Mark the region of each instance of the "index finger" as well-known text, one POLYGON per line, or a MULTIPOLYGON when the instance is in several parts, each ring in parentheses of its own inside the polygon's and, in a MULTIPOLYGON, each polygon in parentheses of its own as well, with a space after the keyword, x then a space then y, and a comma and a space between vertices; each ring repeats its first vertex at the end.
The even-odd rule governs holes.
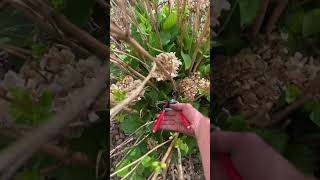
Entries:
POLYGON ((175 110, 178 111, 183 111, 183 109, 187 108, 185 107, 192 106, 190 104, 178 103, 174 103, 176 104, 171 104, 170 107, 175 110))

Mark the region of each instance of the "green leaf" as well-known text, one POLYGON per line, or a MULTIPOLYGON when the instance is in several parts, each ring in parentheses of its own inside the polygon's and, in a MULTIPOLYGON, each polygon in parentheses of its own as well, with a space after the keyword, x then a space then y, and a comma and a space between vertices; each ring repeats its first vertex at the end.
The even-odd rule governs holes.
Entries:
POLYGON ((282 153, 285 151, 287 143, 289 138, 287 134, 286 133, 274 130, 264 129, 258 130, 256 130, 256 133, 276 150, 281 153, 282 153))
POLYGON ((291 103, 295 101, 300 95, 301 93, 298 87, 293 85, 290 85, 286 88, 285 93, 285 99, 287 103, 291 103))
POLYGON ((8 43, 12 40, 8 37, 1 37, 0 40, 0 44, 3 44, 8 43))
POLYGON ((157 167, 159 166, 159 162, 157 161, 153 161, 151 164, 152 165, 150 166, 157 167))
POLYGON ((163 30, 167 30, 174 26, 177 22, 177 15, 175 13, 171 13, 165 20, 162 27, 163 30))
POLYGON ((142 176, 136 175, 131 177, 132 179, 133 180, 144 180, 146 179, 142 176))
POLYGON ((284 156, 290 161, 301 171, 307 175, 312 175, 315 169, 315 155, 311 148, 308 147, 308 146, 301 144, 289 144, 287 147, 285 153, 284 151, 284 156))
POLYGON ((239 0, 240 12, 240 18, 241 26, 248 25, 252 24, 256 16, 259 9, 260 3, 261 0, 239 0))
POLYGON ((302 33, 303 31, 303 36, 306 37, 319 34, 320 32, 320 21, 319 23, 320 15, 320 9, 314 9, 306 13, 303 19, 303 28, 302 33))
POLYGON ((36 171, 32 170, 25 170, 23 171, 18 173, 14 178, 14 180, 41 180, 45 179, 40 176, 40 172, 39 171, 41 170, 36 171))
POLYGON ((245 116, 243 114, 240 114, 233 116, 227 119, 221 126, 228 130, 233 131, 246 131, 248 130, 248 126, 245 120, 245 116))
POLYGON ((40 60, 47 51, 48 48, 44 45, 38 44, 34 44, 31 46, 32 52, 32 56, 37 59, 40 60))
POLYGON ((117 114, 115 118, 116 120, 121 122, 122 121, 124 120, 126 116, 125 115, 121 113, 122 114, 117 114))
POLYGON ((152 158, 149 156, 147 156, 143 158, 141 162, 144 167, 148 167, 152 165, 152 158))
POLYGON ((132 149, 129 155, 131 158, 137 158, 141 156, 141 152, 139 147, 134 147, 136 148, 132 149))
POLYGON ((127 97, 126 92, 127 91, 121 90, 116 89, 112 91, 114 100, 117 102, 120 102, 124 100, 125 98, 126 100, 126 95, 127 97))
POLYGON ((155 172, 160 173, 161 172, 161 168, 162 167, 158 166, 156 167, 155 168, 155 172))
MULTIPOLYGON (((122 161, 116 168, 114 172, 121 169, 122 168, 131 163, 129 160, 126 159, 122 161)), ((128 172, 129 174, 129 168, 127 168, 117 173, 117 176, 122 177, 124 177, 128 172)))
POLYGON ((201 64, 199 70, 200 68, 200 72, 204 75, 208 75, 210 72, 210 64, 206 64, 205 66, 205 64, 201 64))
POLYGON ((302 112, 310 114, 313 110, 315 108, 313 107, 320 106, 320 102, 313 101, 309 101, 307 102, 303 105, 302 112))
POLYGON ((53 98, 52 94, 49 90, 45 89, 42 93, 42 94, 39 98, 39 105, 44 109, 49 109, 51 106, 53 98))
POLYGON ((152 47, 156 48, 160 48, 160 44, 159 43, 155 32, 151 32, 149 36, 149 42, 152 47))
POLYGON ((13 7, 7 7, 3 8, 0 13, 0 32, 8 35, 6 36, 8 37, 1 37, 1 42, 4 43, 8 43, 19 46, 24 45, 30 40, 33 33, 34 25, 32 22, 31 23, 22 12, 12 8, 13 7))
POLYGON ((126 60, 126 59, 128 56, 124 54, 120 54, 119 57, 121 60, 126 60))
POLYGON ((141 118, 137 115, 130 115, 132 116, 127 116, 127 118, 121 122, 120 127, 126 134, 128 134, 132 133, 142 125, 144 124, 141 118))
MULTIPOLYGON (((291 34, 301 34, 302 30, 302 26, 304 17, 304 9, 301 5, 300 3, 289 3, 288 7, 284 16, 284 23, 285 27, 290 33, 291 34)), ((291 36, 290 34, 289 36, 291 36)))
POLYGON ((171 34, 167 31, 161 31, 160 33, 160 37, 162 45, 164 46, 168 44, 170 42, 171 38, 171 34))
POLYGON ((317 104, 313 109, 310 115, 311 116, 309 116, 312 121, 313 122, 318 126, 320 127, 320 104, 317 104))
POLYGON ((184 155, 188 153, 189 149, 188 145, 180 138, 178 138, 175 143, 175 148, 177 148, 181 150, 182 150, 183 154, 184 155))
POLYGON ((189 54, 184 54, 182 50, 181 53, 181 55, 184 61, 185 67, 186 70, 190 68, 191 64, 191 58, 189 54))
POLYGON ((54 9, 58 11, 60 11, 64 9, 65 7, 65 0, 51 0, 51 3, 54 9))

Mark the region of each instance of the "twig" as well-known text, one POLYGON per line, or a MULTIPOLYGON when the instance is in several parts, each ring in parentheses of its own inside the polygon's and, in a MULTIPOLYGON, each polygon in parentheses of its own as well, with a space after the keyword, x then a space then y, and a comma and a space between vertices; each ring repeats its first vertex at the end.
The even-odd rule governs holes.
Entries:
POLYGON ((47 1, 33 0, 34 1, 28 0, 17 0, 13 1, 8 1, 11 3, 16 7, 23 10, 25 12, 23 13, 28 13, 26 9, 29 6, 25 7, 21 6, 24 4, 26 5, 35 4, 35 9, 38 9, 38 16, 32 16, 29 12, 29 18, 32 18, 32 20, 40 23, 46 30, 50 29, 49 32, 54 32, 51 27, 50 27, 45 23, 43 23, 48 21, 43 21, 44 17, 47 20, 52 20, 55 22, 50 22, 57 26, 56 28, 58 28, 62 30, 65 34, 69 35, 78 41, 86 47, 90 49, 95 52, 96 52, 104 58, 108 58, 109 56, 109 49, 102 43, 97 40, 88 33, 70 22, 67 18, 60 14, 59 14, 52 9, 46 2, 47 1), (43 13, 41 14, 43 18, 41 18, 39 13, 43 13))
POLYGON ((111 62, 116 62, 114 63, 119 64, 125 68, 125 69, 134 74, 134 76, 138 77, 140 79, 145 79, 145 77, 141 74, 132 68, 127 64, 125 62, 113 57, 111 57, 109 58, 114 61, 111 62))
POLYGON ((29 51, 25 50, 25 49, 10 45, 2 44, 0 44, 0 49, 2 49, 10 54, 14 55, 15 56, 19 57, 26 60, 30 60, 32 55, 29 51))
POLYGON ((181 152, 179 148, 175 148, 177 149, 178 159, 177 167, 178 171, 178 178, 179 180, 183 180, 184 178, 182 165, 181 158, 181 152))
POLYGON ((288 0, 278 0, 277 5, 274 11, 273 11, 272 15, 269 19, 267 25, 266 34, 269 35, 274 29, 276 25, 276 24, 280 17, 286 7, 288 3, 288 0))
POLYGON ((210 26, 210 10, 209 10, 206 23, 205 24, 204 28, 199 37, 197 40, 197 42, 195 50, 192 56, 192 60, 191 65, 189 69, 189 73, 191 73, 195 62, 196 57, 200 48, 200 46, 205 36, 209 34, 208 33, 210 26))
MULTIPOLYGON (((123 61, 117 59, 113 57, 110 57, 110 61, 114 63, 121 69, 128 74, 133 77, 135 77, 139 79, 144 80, 145 78, 144 76, 132 68, 127 64, 123 61)), ((154 88, 158 93, 159 91, 159 90, 152 82, 148 81, 147 84, 148 84, 154 88)), ((129 110, 127 109, 129 108, 125 107, 126 110, 129 110)))
MULTIPOLYGON (((187 0, 182 0, 182 9, 183 7, 181 14, 183 15, 180 22, 179 26, 180 32, 180 43, 179 41, 180 47, 182 47, 183 37, 183 32, 185 28, 182 27, 185 25, 185 18, 183 14, 185 13, 186 1, 187 0)), ((181 0, 177 0, 179 1, 181 0)))
POLYGON ((131 137, 141 129, 145 126, 146 126, 155 122, 156 121, 151 121, 149 122, 148 122, 141 126, 128 136, 129 137, 131 137))
POLYGON ((288 106, 283 110, 272 115, 271 118, 271 122, 267 124, 269 125, 267 126, 271 126, 276 124, 282 120, 287 116, 293 111, 297 109, 304 104, 309 100, 311 100, 313 96, 311 95, 313 94, 306 94, 306 95, 300 98, 296 101, 288 106))
POLYGON ((166 177, 168 172, 168 168, 169 169, 172 158, 172 156, 168 156, 170 157, 168 158, 166 163, 167 165, 167 167, 163 170, 162 177, 164 179, 168 179, 166 177))
POLYGON ((143 89, 144 87, 151 77, 156 68, 156 66, 154 65, 149 74, 144 80, 138 88, 127 98, 118 104, 110 110, 110 119, 113 119, 118 112, 119 112, 127 105, 138 96, 143 89))
POLYGON ((124 152, 129 149, 131 149, 121 158, 120 162, 121 162, 132 152, 133 148, 137 146, 147 138, 149 137, 150 133, 149 134, 145 136, 141 139, 139 139, 143 136, 142 135, 138 137, 135 143, 130 147, 128 147, 124 149, 120 152, 113 155, 115 156, 124 152))
POLYGON ((174 91, 175 90, 177 90, 176 84, 175 82, 169 73, 163 68, 162 64, 161 64, 142 47, 135 39, 131 37, 129 33, 123 32, 117 27, 113 24, 110 24, 110 32, 120 39, 125 41, 129 43, 136 51, 149 59, 156 63, 157 67, 168 77, 169 77, 172 83, 174 91))
POLYGON ((259 31, 261 27, 267 10, 270 0, 262 0, 258 14, 256 17, 252 30, 252 36, 255 37, 256 37, 259 32, 259 31))
POLYGON ((133 172, 140 164, 141 163, 137 163, 125 176, 120 179, 121 180, 125 180, 129 175, 133 173, 133 172))
POLYGON ((198 67, 203 59, 204 58, 204 54, 206 54, 210 47, 210 42, 208 42, 204 50, 204 51, 201 55, 198 61, 194 67, 193 69, 193 73, 195 73, 197 71, 198 67))
MULTIPOLYGON (((100 178, 99 177, 99 168, 100 166, 99 165, 102 158, 101 158, 103 153, 107 151, 108 150, 100 150, 98 153, 96 160, 96 179, 100 178)), ((107 169, 108 168, 105 168, 104 172, 103 172, 102 176, 103 178, 106 173, 107 169)), ((106 164, 104 163, 103 163, 104 165, 106 164)), ((104 162, 103 160, 102 162, 104 162)))
POLYGON ((149 71, 150 70, 150 66, 148 65, 144 62, 138 58, 132 55, 125 52, 114 49, 111 50, 116 53, 120 53, 128 56, 132 58, 137 60, 138 61, 142 64, 143 64, 145 68, 149 71))
POLYGON ((97 71, 96 78, 94 79, 85 87, 77 94, 72 97, 70 101, 63 110, 59 112, 53 117, 49 118, 47 122, 35 129, 9 147, 3 150, 0 156, 0 174, 3 174, 2 178, 7 176, 13 173, 27 160, 38 150, 40 149, 42 145, 53 139, 54 137, 60 133, 62 129, 75 119, 77 118, 79 114, 89 108, 90 106, 96 98, 105 88, 107 80, 106 72, 107 68, 103 66, 97 71))
POLYGON ((235 1, 230 12, 229 12, 227 17, 223 24, 219 29, 217 33, 216 37, 220 37, 218 36, 223 32, 230 22, 233 14, 234 14, 235 11, 238 4, 238 1, 235 1))
POLYGON ((134 140, 133 138, 128 138, 127 140, 123 142, 119 145, 115 147, 115 148, 110 151, 110 156, 112 157, 113 152, 114 152, 127 144, 134 140))
POLYGON ((267 126, 271 126, 276 124, 279 122, 289 114, 304 104, 304 103, 313 98, 313 94, 319 92, 320 86, 320 73, 319 73, 316 78, 312 80, 310 84, 306 87, 302 94, 304 94, 293 103, 288 106, 283 110, 271 115, 271 122, 267 124, 267 126))
POLYGON ((118 173, 126 169, 135 164, 139 162, 145 157, 152 153, 152 152, 156 150, 172 140, 171 140, 170 139, 158 145, 151 150, 149 151, 145 154, 133 162, 123 167, 110 175, 110 177, 112 177, 116 175, 118 173))
POLYGON ((160 34, 158 29, 157 22, 153 14, 150 3, 150 0, 145 0, 145 3, 147 7, 148 13, 150 14, 151 20, 151 24, 153 25, 156 35, 158 42, 162 50, 163 48, 163 46, 161 41, 160 34))
MULTIPOLYGON (((179 133, 172 141, 167 150, 161 161, 162 163, 166 163, 166 161, 171 154, 172 152, 172 150, 179 135, 179 133)), ((154 174, 152 176, 151 180, 156 180, 159 174, 160 173, 154 172, 154 174)))
POLYGON ((197 37, 200 24, 200 2, 198 1, 194 1, 194 2, 196 5, 196 14, 193 20, 194 20, 194 25, 193 34, 195 40, 197 37))

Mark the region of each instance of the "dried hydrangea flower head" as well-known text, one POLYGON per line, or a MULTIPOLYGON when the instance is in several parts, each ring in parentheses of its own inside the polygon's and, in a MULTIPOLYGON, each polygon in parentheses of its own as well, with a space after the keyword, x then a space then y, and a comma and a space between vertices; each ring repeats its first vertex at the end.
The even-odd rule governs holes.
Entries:
MULTIPOLYGON (((110 87, 110 102, 111 106, 113 106, 118 103, 118 101, 115 96, 116 96, 116 93, 125 93, 125 98, 129 97, 136 89, 142 82, 141 80, 135 80, 130 76, 126 76, 122 81, 118 81, 116 84, 112 84, 110 87)), ((141 99, 141 98, 144 94, 144 90, 143 90, 133 102, 135 102, 141 99)))
MULTIPOLYGON (((172 78, 176 77, 178 73, 179 67, 182 63, 175 55, 175 52, 166 53, 166 52, 164 53, 160 53, 160 54, 156 56, 156 59, 162 66, 172 78)), ((152 77, 156 78, 157 81, 161 81, 168 80, 171 78, 167 76, 166 75, 160 68, 157 68, 152 75, 152 77)))
POLYGON ((198 93, 198 90, 203 90, 206 94, 210 94, 210 84, 209 80, 202 78, 201 77, 199 72, 195 72, 191 77, 187 77, 183 79, 179 82, 178 87, 179 92, 183 93, 184 97, 188 100, 192 102, 193 101, 195 101, 195 98, 198 93))
POLYGON ((208 0, 199 0, 195 1, 197 0, 187 0, 187 4, 190 10, 190 11, 195 12, 196 12, 196 6, 199 5, 200 5, 200 11, 204 11, 209 7, 210 3, 210 1, 208 0), (198 5, 197 2, 198 1, 198 5))

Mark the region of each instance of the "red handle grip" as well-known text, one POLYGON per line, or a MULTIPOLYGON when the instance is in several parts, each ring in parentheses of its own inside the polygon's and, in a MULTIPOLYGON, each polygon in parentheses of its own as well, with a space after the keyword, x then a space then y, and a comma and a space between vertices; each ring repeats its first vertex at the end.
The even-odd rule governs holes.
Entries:
POLYGON ((189 130, 190 126, 189 122, 182 112, 181 110, 179 113, 179 114, 185 126, 186 126, 189 130))
POLYGON ((239 173, 237 171, 233 165, 232 161, 231 160, 227 154, 225 153, 219 153, 218 156, 218 160, 224 168, 226 176, 227 175, 229 179, 230 180, 243 180, 243 179, 239 173))
POLYGON ((159 127, 163 118, 165 114, 165 111, 164 110, 160 112, 158 117, 155 123, 155 125, 153 129, 153 133, 155 133, 159 127))

